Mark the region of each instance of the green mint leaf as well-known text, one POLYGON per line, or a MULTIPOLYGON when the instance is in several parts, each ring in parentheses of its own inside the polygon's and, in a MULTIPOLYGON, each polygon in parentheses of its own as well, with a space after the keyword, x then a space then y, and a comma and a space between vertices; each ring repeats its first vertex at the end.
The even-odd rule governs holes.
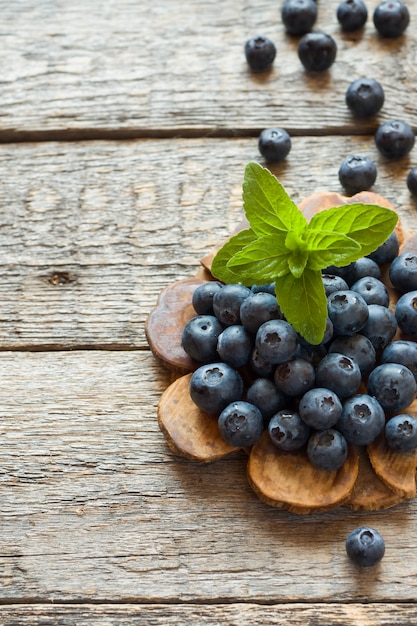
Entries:
POLYGON ((276 278, 288 272, 288 260, 290 253, 285 244, 286 233, 279 233, 274 236, 267 236, 259 238, 251 242, 238 252, 228 261, 227 268, 234 272, 239 272, 240 282, 249 285, 259 283, 275 282, 276 278))
POLYGON ((275 287, 277 298, 281 309, 287 320, 299 334, 303 336, 305 340, 315 345, 319 344, 323 339, 326 327, 327 315, 327 301, 321 272, 306 268, 301 276, 297 279, 291 272, 276 280, 275 287))
POLYGON ((313 230, 308 227, 306 235, 306 242, 309 253, 308 260, 308 267, 313 270, 319 270, 331 265, 346 265, 362 256, 362 246, 354 240, 347 236, 339 233, 313 230))
POLYGON ((237 283, 241 282, 240 274, 227 266, 228 263, 232 257, 243 249, 249 244, 256 240, 256 234, 250 229, 245 229, 230 238, 220 249, 216 254, 211 265, 211 273, 218 279, 226 283, 237 283))
POLYGON ((307 221, 301 212, 274 175, 268 170, 257 163, 251 162, 246 166, 243 185, 243 197, 245 213, 253 231, 259 236, 274 234, 278 231, 286 231, 292 230, 302 233, 307 225, 307 221))
POLYGON ((396 212, 392 210, 378 205, 355 203, 340 206, 325 210, 314 215, 309 224, 309 229, 318 230, 331 231, 347 235, 361 246, 361 252, 358 258, 369 254, 385 241, 394 229, 399 217, 396 212))

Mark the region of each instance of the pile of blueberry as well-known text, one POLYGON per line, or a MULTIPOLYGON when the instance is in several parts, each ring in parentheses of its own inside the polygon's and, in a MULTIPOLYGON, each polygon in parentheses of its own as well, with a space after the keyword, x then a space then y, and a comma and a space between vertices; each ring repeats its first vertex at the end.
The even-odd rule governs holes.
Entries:
POLYGON ((323 280, 328 302, 328 320, 324 338, 320 346, 307 343, 283 317, 272 284, 253 287, 209 281, 196 288, 191 301, 197 314, 185 324, 182 333, 182 347, 197 365, 190 382, 190 396, 197 406, 217 419, 221 435, 231 445, 244 448, 255 444, 266 428, 274 445, 281 451, 305 450, 313 466, 330 471, 338 470, 346 459, 349 445, 369 445, 384 431, 388 447, 401 453, 417 448, 417 419, 406 411, 417 394, 417 253, 400 252, 396 231, 374 253, 342 268, 330 267, 323 271, 323 280), (389 308, 390 298, 381 276, 381 267, 388 268, 390 281, 400 295, 394 312, 389 308), (394 340, 399 328, 407 339, 394 340))
MULTIPOLYGON (((281 12, 282 21, 288 34, 301 37, 298 43, 298 56, 305 69, 311 72, 320 72, 329 68, 336 61, 337 45, 333 37, 321 31, 311 32, 317 18, 317 5, 315 0, 284 0, 281 12)), ((353 115, 359 118, 371 117, 377 114, 383 106, 385 97, 381 84, 373 78, 358 78, 349 85, 345 95, 345 103, 353 115)), ((415 141, 415 133, 409 124, 402 120, 391 120, 380 125, 375 134, 375 143, 378 150, 385 158, 394 159, 406 156, 413 148, 415 141)), ((370 158, 355 154, 346 157, 340 165, 338 174, 340 183, 349 194, 369 189, 374 184, 377 177, 377 167, 370 158)), ((409 24, 410 16, 407 6, 400 0, 382 0, 375 9, 373 15, 373 23, 380 36, 388 38, 397 37, 404 33, 409 24)), ((258 148, 260 153, 267 161, 278 162, 286 158, 291 148, 291 138, 287 131, 281 128, 265 128, 258 137, 258 148)), ((250 68, 256 72, 269 70, 276 56, 276 46, 268 37, 258 36, 247 41, 245 45, 245 55, 250 68)), ((336 15, 343 32, 354 32, 364 27, 368 17, 368 10, 363 0, 343 0, 337 8, 336 15)), ((410 169, 406 181, 409 191, 417 197, 417 166, 410 169)))

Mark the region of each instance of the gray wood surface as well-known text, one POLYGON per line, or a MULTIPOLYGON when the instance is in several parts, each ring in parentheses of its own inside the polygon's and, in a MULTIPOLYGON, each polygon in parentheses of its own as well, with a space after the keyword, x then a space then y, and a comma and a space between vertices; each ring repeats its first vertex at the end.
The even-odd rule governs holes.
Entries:
MULTIPOLYGON (((338 1, 320 2, 317 27, 334 35, 339 46, 336 64, 321 76, 304 72, 296 54, 297 39, 285 35, 277 3, 203 0, 119 0, 17 0, 14 4, 0 0, 0 182, 0 625, 69 625, 272 624, 409 625, 416 623, 416 501, 411 501, 386 512, 356 513, 344 508, 318 515, 298 516, 262 504, 251 490, 245 476, 247 457, 241 452, 208 466, 177 458, 167 446, 156 422, 158 400, 172 377, 152 356, 145 340, 144 323, 164 286, 198 271, 200 258, 234 229, 242 217, 241 188, 244 167, 251 159, 263 163, 257 148, 257 133, 266 126, 283 126, 292 133, 293 147, 286 161, 271 168, 296 202, 316 191, 343 191, 336 175, 342 158, 353 151, 375 159, 379 175, 373 189, 396 205, 407 228, 416 230, 416 203, 405 186, 406 173, 416 161, 416 149, 405 159, 389 163, 377 154, 372 134, 380 121, 399 117, 417 127, 414 75, 417 44, 414 26, 399 40, 381 40, 370 19, 377 0, 367 1, 370 16, 363 34, 343 35, 334 17, 338 1), (351 529, 364 523, 380 529, 386 541, 387 553, 378 568, 362 571, 347 560, 343 540, 351 529), (348 113, 343 97, 351 79, 366 75, 379 79, 387 93, 384 108, 374 120, 357 121, 348 113), (244 41, 257 33, 272 37, 279 51, 272 72, 262 76, 249 73, 243 54, 244 41)), ((417 8, 409 1, 412 24, 417 20, 417 8)))

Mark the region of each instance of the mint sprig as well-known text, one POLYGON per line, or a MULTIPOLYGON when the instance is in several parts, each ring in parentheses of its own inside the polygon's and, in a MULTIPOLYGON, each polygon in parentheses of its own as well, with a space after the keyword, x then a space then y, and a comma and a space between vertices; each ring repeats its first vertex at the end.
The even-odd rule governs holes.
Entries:
POLYGON ((328 209, 314 215, 309 223, 288 195, 284 188, 268 170, 257 163, 251 162, 246 166, 243 185, 243 196, 244 208, 250 227, 240 232, 223 245, 213 260, 211 270, 214 277, 228 283, 240 282, 246 286, 275 282, 275 291, 279 305, 287 320, 302 337, 312 344, 318 344, 323 340, 327 319, 327 301, 321 271, 329 265, 345 266, 370 253, 385 241, 394 229, 398 219, 396 211, 373 204, 353 203, 328 209))

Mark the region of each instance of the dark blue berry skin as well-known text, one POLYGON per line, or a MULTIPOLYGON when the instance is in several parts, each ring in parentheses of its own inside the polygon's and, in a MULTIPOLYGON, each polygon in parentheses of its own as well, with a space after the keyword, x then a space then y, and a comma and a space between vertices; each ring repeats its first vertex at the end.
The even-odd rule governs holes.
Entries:
POLYGON ((285 0, 281 10, 281 17, 287 33, 294 35, 301 35, 310 32, 317 18, 317 7, 314 0, 285 0))
POLYGON ((385 426, 385 414, 383 409, 377 400, 373 397, 367 394, 356 394, 344 402, 341 415, 336 427, 344 436, 347 442, 356 445, 368 445, 373 442, 385 426))
POLYGON ((415 140, 415 135, 413 130, 409 124, 401 120, 392 120, 384 123, 379 126, 375 134, 375 140, 376 146, 381 154, 388 159, 394 159, 404 157, 411 151, 414 146, 415 140))
POLYGON ((275 384, 280 391, 292 397, 300 396, 313 387, 315 380, 315 370, 312 364, 306 360, 301 358, 293 358, 293 359, 277 366, 274 375, 274 380, 275 384))
POLYGON ((275 296, 275 283, 266 283, 268 284, 258 285, 252 285, 250 289, 254 293, 265 292, 275 296))
POLYGON ((364 118, 370 117, 378 113, 384 104, 385 96, 383 89, 380 83, 374 79, 370 78, 358 78, 350 84, 345 94, 345 101, 352 114, 357 117, 364 118))
POLYGON ((411 452, 417 448, 417 420, 415 417, 408 414, 400 414, 393 417, 386 423, 385 430, 385 436, 388 447, 399 452, 411 452))
POLYGON ((259 377, 268 378, 272 378, 275 370, 275 364, 271 363, 268 359, 263 358, 259 353, 258 349, 255 346, 250 357, 249 362, 250 368, 254 375, 259 377))
POLYGON ((373 252, 367 256, 380 265, 387 263, 391 263, 398 254, 399 252, 399 240, 396 231, 393 231, 386 241, 382 244, 373 252))
POLYGON ((362 377, 366 376, 373 368, 376 362, 376 351, 370 340, 370 339, 359 333, 349 336, 344 336, 336 337, 331 343, 328 349, 329 354, 334 352, 346 355, 355 360, 359 366, 362 377))
POLYGON ((318 430, 324 430, 333 427, 339 420, 342 410, 342 404, 338 396, 332 391, 328 389, 320 387, 316 387, 306 392, 300 400, 298 409, 301 418, 311 429, 318 430))
POLYGON ((379 265, 373 260, 368 257, 360 257, 357 261, 353 262, 347 267, 347 271, 345 277, 346 282, 351 286, 354 283, 361 278, 366 277, 373 277, 379 279, 381 276, 381 271, 379 265))
POLYGON ((192 298, 192 305, 197 314, 202 315, 213 315, 213 297, 215 292, 221 289, 223 285, 219 282, 215 281, 208 281, 198 286, 193 293, 192 298))
POLYGON ((353 32, 362 28, 366 23, 368 15, 368 10, 363 0, 344 0, 337 8, 336 15, 337 19, 340 24, 343 31, 348 32, 353 32))
POLYGON ((257 292, 245 299, 240 308, 240 317, 241 323, 250 333, 256 333, 260 325, 272 319, 282 319, 282 314, 275 295, 265 292, 257 292))
POLYGON ((332 65, 336 58, 337 50, 337 46, 335 40, 328 34, 320 32, 312 32, 304 35, 300 40, 298 46, 298 55, 302 64, 307 71, 318 72, 326 70, 332 65))
POLYGON ((301 358, 311 363, 315 368, 318 364, 327 353, 327 346, 323 343, 317 345, 313 345, 306 342, 299 341, 299 344, 296 351, 294 357, 301 358))
POLYGON ((367 383, 367 390, 368 394, 375 397, 382 407, 388 413, 394 413, 402 411, 409 406, 416 396, 417 384, 412 372, 404 365, 393 363, 385 363, 376 367, 370 374, 367 383))
POLYGON ((259 408, 263 416, 265 427, 269 422, 270 418, 279 411, 289 406, 289 400, 288 396, 277 388, 273 381, 267 378, 258 378, 248 387, 246 397, 247 401, 259 408))
POLYGON ((239 373, 228 365, 221 362, 206 364, 200 367, 192 374, 190 382, 190 395, 195 404, 204 412, 215 415, 219 415, 223 409, 231 403, 240 400, 243 394, 243 381, 239 373))
POLYGON ((344 335, 349 335, 360 331, 365 326, 368 316, 368 306, 360 294, 351 290, 333 292, 327 299, 328 303, 328 314, 333 324, 335 334, 344 335))
POLYGON ((185 351, 191 358, 203 363, 209 363, 218 360, 217 347, 217 341, 224 328, 215 316, 211 315, 200 315, 194 317, 185 324, 182 333, 182 346, 185 351))
POLYGON ((324 430, 314 432, 309 438, 307 446, 307 454, 310 461, 315 467, 328 471, 335 471, 343 465, 348 455, 348 446, 346 440, 340 432, 331 428, 324 430))
POLYGON ((251 70, 255 72, 262 72, 270 69, 276 56, 276 48, 274 43, 268 38, 264 36, 257 36, 248 40, 245 45, 244 50, 247 62, 251 70))
POLYGON ((214 293, 213 300, 213 310, 215 315, 222 324, 228 326, 236 324, 240 324, 240 309, 243 301, 252 294, 250 289, 240 284, 226 284, 219 290, 214 293))
POLYGON ((306 443, 310 434, 310 430, 300 417, 299 413, 293 410, 284 409, 275 414, 271 419, 268 426, 269 435, 274 445, 281 450, 289 452, 297 450, 303 447, 306 443))
POLYGON ((389 293, 384 283, 380 280, 372 276, 361 278, 351 285, 351 290, 357 292, 361 295, 368 305, 373 304, 378 304, 382 306, 388 307, 390 298, 389 293))
POLYGON ((413 252, 404 252, 396 257, 392 262, 389 271, 389 277, 394 287, 402 293, 412 291, 417 289, 417 253, 413 252))
POLYGON ((260 437, 264 428, 263 417, 259 409, 255 406, 245 401, 236 401, 227 406, 220 414, 218 421, 219 431, 226 442, 233 446, 240 447, 245 447, 250 446, 256 443, 260 437))
POLYGON ((368 319, 364 327, 362 328, 361 333, 370 340, 376 351, 379 351, 391 341, 397 332, 398 326, 395 315, 387 307, 376 304, 370 304, 368 307, 369 314, 368 319))
POLYGON ((410 338, 417 340, 417 289, 403 294, 396 303, 395 314, 398 325, 402 332, 410 338))
POLYGON ((345 546, 348 557, 357 565, 364 567, 370 567, 376 565, 383 558, 385 551, 385 544, 381 535, 374 529, 367 527, 360 527, 351 532, 347 537, 345 546))
POLYGON ((217 347, 218 354, 223 361, 235 368, 239 368, 242 367, 248 363, 253 347, 254 340, 252 335, 241 325, 233 325, 225 328, 218 338, 217 347))
POLYGON ((347 282, 340 276, 333 274, 322 274, 322 277, 326 295, 327 296, 336 291, 343 291, 349 289, 347 282))
POLYGON ((283 161, 289 153, 291 149, 291 138, 287 131, 281 128, 266 128, 260 134, 258 140, 258 148, 260 153, 267 161, 274 162, 283 161))
POLYGON ((398 363, 406 366, 413 374, 417 382, 417 343, 409 340, 398 340, 390 343, 384 348, 380 356, 380 363, 398 363))
POLYGON ((373 13, 373 19, 374 25, 380 35, 384 37, 392 38, 397 37, 403 34, 409 24, 410 18, 409 12, 407 6, 399 0, 384 0, 378 4, 373 13))
POLYGON ((347 398, 354 394, 357 390, 361 382, 362 377, 358 363, 352 358, 340 353, 328 353, 318 364, 316 370, 316 386, 327 388, 335 392, 341 398, 347 398))
POLYGON ((338 174, 341 185, 350 193, 357 193, 361 191, 368 190, 375 183, 377 176, 377 169, 375 163, 367 157, 356 155, 349 155, 344 158, 339 168, 338 174))
POLYGON ((339 267, 334 265, 329 265, 331 266, 328 266, 322 270, 322 274, 328 274, 345 278, 346 275, 349 269, 349 265, 339 267))
POLYGON ((297 349, 297 334, 290 324, 283 320, 271 320, 262 324, 259 328, 256 334, 255 345, 258 351, 260 357, 274 364, 278 364, 283 363, 291 359, 294 355, 297 349))
POLYGON ((408 189, 413 196, 417 197, 417 166, 413 166, 409 171, 407 177, 406 182, 408 189))

